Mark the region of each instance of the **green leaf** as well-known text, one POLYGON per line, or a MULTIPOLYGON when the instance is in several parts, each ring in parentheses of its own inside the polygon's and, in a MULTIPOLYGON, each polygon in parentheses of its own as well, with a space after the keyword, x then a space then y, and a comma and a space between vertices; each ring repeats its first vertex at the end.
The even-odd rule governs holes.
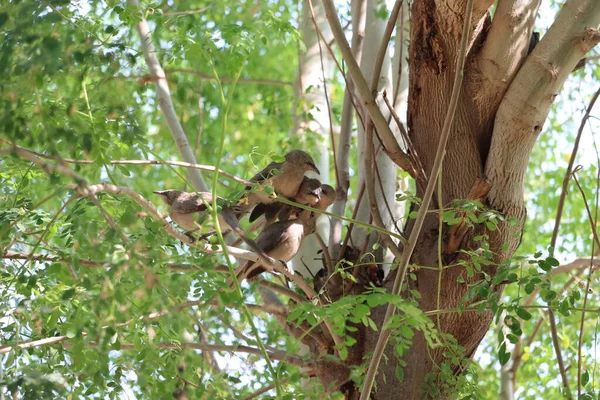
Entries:
POLYGON ((516 314, 522 319, 526 321, 530 319, 531 319, 532 315, 526 310, 520 307, 519 306, 516 310, 516 314))
POLYGON ((589 383, 590 377, 589 372, 586 370, 581 376, 581 383, 584 387, 589 383))
POLYGON ((552 257, 548 257, 546 260, 549 265, 555 267, 559 266, 560 264, 558 260, 552 257))

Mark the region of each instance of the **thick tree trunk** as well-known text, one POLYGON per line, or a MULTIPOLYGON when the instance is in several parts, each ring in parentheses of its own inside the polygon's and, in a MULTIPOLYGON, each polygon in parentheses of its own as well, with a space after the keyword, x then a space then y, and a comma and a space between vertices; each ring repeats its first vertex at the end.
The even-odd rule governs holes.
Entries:
MULTIPOLYGON (((493 22, 488 11, 493 0, 474 0, 462 85, 440 173, 441 193, 435 193, 411 259, 413 279, 406 280, 408 288, 419 293, 419 307, 423 311, 456 309, 462 306, 470 283, 481 282, 485 274, 495 276, 497 265, 513 254, 518 246, 525 216, 523 201, 523 183, 530 153, 556 94, 580 58, 599 42, 600 3, 595 0, 568 0, 550 29, 532 53, 527 54, 539 0, 499 0, 493 22), (501 222, 495 230, 488 231, 482 226, 459 230, 440 224, 439 210, 451 206, 454 200, 468 199, 478 200, 516 223, 501 222), (487 237, 492 264, 470 278, 458 261, 468 261, 468 257, 459 250, 477 250, 481 244, 471 239, 476 235, 487 237)), ((411 156, 419 159, 426 176, 431 176, 443 124, 449 109, 456 71, 467 0, 426 0, 413 2, 410 16, 409 87, 407 114, 408 134, 412 143, 411 156)), ((488 330, 493 316, 490 310, 485 312, 444 313, 432 318, 427 333, 439 343, 433 348, 421 330, 416 332, 409 347, 398 354, 398 347, 389 342, 378 370, 375 399, 413 399, 450 397, 452 390, 452 375, 462 372, 488 330), (396 378, 400 363, 404 364, 402 381, 396 378)), ((366 52, 380 47, 369 42, 369 33, 381 38, 379 27, 367 25, 367 36, 361 76, 344 40, 332 0, 323 0, 335 35, 365 108, 392 156, 402 152, 389 133, 389 126, 382 126, 382 117, 365 82, 371 79, 373 57, 366 52)), ((358 341, 348 359, 349 363, 368 362, 381 331, 362 329, 357 336, 358 341)), ((373 309, 371 316, 381 329, 387 307, 373 309)), ((383 193, 394 193, 396 181, 386 178, 383 193)), ((490 289, 486 298, 500 294, 502 285, 490 289)), ((392 272, 385 285, 390 291, 397 270, 392 272)), ((384 88, 389 82, 389 66, 383 69, 384 88)), ((364 150, 365 138, 359 129, 359 151, 364 150)), ((408 221, 405 234, 412 234, 414 221, 408 221)), ((385 208, 376 196, 379 212, 385 217, 385 208)), ((425 188, 418 184, 417 196, 423 198, 425 188)), ((361 180, 366 167, 361 156, 361 180)), ((367 7, 367 22, 372 11, 372 7, 367 7)), ((338 384, 346 377, 339 375, 338 384)), ((360 219, 367 220, 366 212, 360 219)))
MULTIPOLYGON (((472 19, 473 27, 465 71, 465 78, 447 147, 442 172, 442 204, 437 204, 436 193, 431 208, 436 209, 449 206, 454 199, 466 199, 477 178, 487 177, 492 189, 484 202, 494 209, 523 223, 525 216, 523 201, 523 182, 530 152, 550 108, 553 98, 576 63, 598 40, 597 24, 600 19, 600 6, 589 1, 571 1, 564 6, 556 22, 526 62, 528 42, 538 2, 500 2, 496 15, 505 17, 491 23, 485 2, 476 5, 472 19), (504 35, 510 34, 511 42, 497 40, 504 26, 504 35), (502 72, 490 71, 490 65, 498 65, 502 72), (486 42, 487 35, 493 35, 494 43, 486 42), (544 65, 555 68, 546 73, 544 65), (561 24, 563 19, 569 21, 569 26, 561 24), (581 46, 569 45, 573 40, 581 46)), ((465 0, 447 2, 430 0, 414 3, 411 16, 410 79, 410 93, 408 103, 408 119, 409 135, 427 175, 431 172, 438 140, 449 104, 464 13, 455 11, 465 9, 465 0)), ((442 364, 450 361, 443 355, 447 348, 431 349, 421 332, 416 333, 411 347, 403 358, 406 365, 402 382, 395 378, 397 363, 392 344, 387 347, 387 363, 381 364, 377 380, 377 399, 414 399, 444 397, 444 380, 440 375, 442 364)), ((420 308, 424 311, 459 307, 467 291, 467 284, 482 280, 481 274, 468 280, 461 266, 438 270, 415 268, 416 281, 409 281, 409 287, 421 293, 420 308), (458 283, 457 278, 462 275, 466 282, 458 283)), ((464 350, 459 359, 471 357, 489 328, 493 316, 491 312, 448 314, 433 319, 440 333, 450 334, 464 350)), ((442 265, 450 265, 459 259, 458 253, 438 254, 438 241, 446 248, 449 228, 444 225, 441 239, 439 235, 439 215, 432 211, 425 222, 410 264, 438 268, 440 255, 442 265)), ((496 264, 512 255, 518 246, 521 227, 502 224, 498 230, 477 232, 487 234, 496 264)), ((475 249, 478 245, 470 240, 473 233, 467 233, 458 249, 475 249)), ((368 332, 365 345, 367 352, 374 347, 379 332, 368 332)), ((462 365, 448 364, 449 370, 460 373, 462 365)), ((384 310, 376 310, 375 315, 381 324, 384 310)), ((493 276, 497 267, 489 267, 484 271, 493 276)), ((412 231, 412 222, 408 222, 407 235, 412 231)), ((419 188, 416 196, 423 197, 423 189, 419 188)))

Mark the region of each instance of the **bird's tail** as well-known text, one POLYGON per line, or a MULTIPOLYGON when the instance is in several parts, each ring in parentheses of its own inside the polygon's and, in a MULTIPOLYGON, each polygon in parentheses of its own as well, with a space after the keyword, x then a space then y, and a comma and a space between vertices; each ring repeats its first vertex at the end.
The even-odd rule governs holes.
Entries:
POLYGON ((231 228, 248 246, 248 247, 262 259, 264 259, 270 262, 269 258, 258 246, 254 240, 249 238, 241 228, 238 221, 235 206, 231 207, 226 207, 222 209, 221 214, 223 219, 231 228))

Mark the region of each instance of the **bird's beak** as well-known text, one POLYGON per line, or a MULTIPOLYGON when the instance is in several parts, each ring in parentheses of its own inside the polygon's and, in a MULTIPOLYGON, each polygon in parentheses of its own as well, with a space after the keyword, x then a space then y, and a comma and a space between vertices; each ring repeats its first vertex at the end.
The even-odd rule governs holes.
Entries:
POLYGON ((311 164, 310 166, 313 171, 320 175, 320 171, 319 170, 316 166, 317 165, 311 164))
POLYGON ((161 195, 163 194, 163 191, 153 191, 154 194, 161 195))
POLYGON ((321 199, 321 197, 322 191, 320 187, 315 190, 311 192, 312 195, 316 197, 319 202, 321 199))

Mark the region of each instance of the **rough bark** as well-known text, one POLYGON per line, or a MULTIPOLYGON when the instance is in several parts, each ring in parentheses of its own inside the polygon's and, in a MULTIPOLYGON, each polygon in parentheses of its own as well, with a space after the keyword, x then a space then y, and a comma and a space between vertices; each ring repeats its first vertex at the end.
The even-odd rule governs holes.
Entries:
MULTIPOLYGON (((486 174, 492 187, 486 201, 490 207, 522 222, 526 216, 523 201, 523 182, 530 153, 556 94, 579 59, 599 41, 597 27, 600 17, 600 3, 589 1, 569 1, 563 8, 554 24, 530 56, 525 61, 527 46, 537 2, 523 6, 521 14, 506 10, 518 6, 518 2, 499 2, 498 18, 509 15, 523 25, 504 24, 514 29, 514 42, 504 50, 497 42, 498 33, 490 28, 490 17, 482 12, 474 21, 476 28, 471 39, 464 84, 447 150, 442 177, 442 204, 431 207, 446 206, 453 200, 466 198, 477 178, 486 174), (512 58, 509 62, 493 64, 508 55, 512 58), (491 35, 495 43, 487 45, 491 35), (496 65, 500 70, 494 70, 489 65, 496 65)), ((412 26, 410 56, 410 92, 408 106, 409 134, 427 174, 431 171, 433 160, 431 149, 436 147, 449 100, 462 21, 463 0, 449 3, 431 0, 413 3, 411 22, 412 26)), ((394 376, 396 364, 390 345, 387 353, 388 363, 379 370, 377 399, 403 398, 408 399, 423 399, 428 384, 443 392, 440 381, 427 379, 427 374, 436 373, 436 367, 446 360, 441 351, 429 348, 422 334, 417 333, 409 352, 405 356, 404 380, 398 383, 394 376)), ((457 283, 457 278, 464 270, 456 267, 443 270, 440 289, 438 272, 427 269, 415 269, 417 279, 409 285, 421 293, 420 307, 424 311, 459 306, 467 290, 467 283, 457 283), (437 303, 438 290, 441 302, 437 303)), ((448 314, 440 317, 440 332, 451 334, 464 349, 464 357, 471 357, 490 326, 492 313, 448 314)), ((434 212, 426 221, 412 260, 412 264, 438 267, 438 216, 434 212)), ((495 261, 499 262, 514 253, 519 242, 520 227, 505 226, 488 233, 492 251, 499 255, 495 261), (507 243, 509 248, 502 252, 502 245, 507 243)), ((459 248, 470 249, 476 246, 467 233, 459 248)), ((458 259, 456 254, 442 255, 444 266, 458 259)), ((376 336, 365 340, 367 352, 376 340, 376 336)), ((485 271, 493 276, 496 268, 490 267, 485 271)), ((442 241, 446 240, 447 230, 445 226, 442 241)), ((458 374, 461 368, 451 365, 458 374)), ((407 233, 413 228, 409 222, 407 233)), ((476 276, 471 282, 482 279, 476 276)))
MULTIPOLYGON (((440 268, 468 258, 458 251, 476 249, 480 245, 471 239, 475 233, 487 235, 496 265, 512 255, 518 246, 526 211, 523 204, 523 184, 529 156, 556 94, 577 63, 600 39, 597 29, 600 18, 600 3, 595 0, 568 0, 546 35, 532 53, 529 45, 539 1, 499 0, 493 22, 488 11, 492 0, 477 0, 471 15, 472 30, 469 38, 463 84, 448 142, 441 175, 441 192, 436 195, 422 229, 411 261, 416 279, 408 282, 409 288, 420 293, 419 303, 422 311, 458 308, 464 300, 468 285, 482 279, 482 275, 466 278, 463 267, 440 268), (504 223, 492 232, 481 227, 463 229, 459 236, 447 226, 439 226, 439 209, 450 205, 455 199, 478 199, 507 218, 521 222, 515 226, 504 223), (481 185, 485 190, 473 197, 481 185), (466 283, 456 282, 461 275, 466 283)), ((427 177, 431 173, 443 123, 449 108, 450 96, 457 67, 457 57, 467 0, 424 0, 413 2, 410 16, 409 85, 407 120, 409 138, 427 177)), ((449 363, 445 369, 458 375, 490 327, 492 312, 467 313, 446 313, 434 319, 437 332, 453 339, 462 349, 458 355, 458 362, 450 363, 443 346, 432 349, 421 332, 417 332, 408 351, 402 356, 406 366, 403 380, 399 382, 395 375, 398 364, 393 344, 387 347, 385 361, 380 367, 374 396, 378 399, 414 399, 447 397, 452 389, 439 373, 443 363, 449 363)), ((331 0, 323 0, 331 26, 362 103, 375 123, 378 134, 382 133, 380 110, 373 110, 374 95, 365 87, 372 74, 368 60, 376 58, 369 51, 380 48, 376 43, 384 24, 370 26, 373 1, 367 8, 366 45, 360 72, 340 31, 331 0), (373 34, 373 45, 368 37, 373 34)), ((381 331, 362 330, 348 362, 354 363, 372 352, 381 331)), ((371 316, 380 327, 385 313, 385 306, 373 310, 371 316)), ((396 181, 386 181, 385 194, 395 187, 396 181)), ((496 274, 496 266, 488 266, 483 271, 492 276, 496 274)), ((365 149, 365 138, 359 130, 360 151, 365 149)), ((385 72, 382 76, 385 80, 378 90, 392 82, 385 72)), ((408 222, 405 234, 412 232, 413 223, 408 222)), ((498 285, 490 295, 499 294, 503 288, 498 285)), ((416 195, 422 198, 424 187, 418 187, 416 195)), ((361 164, 361 180, 366 166, 361 164)), ((383 142, 391 142, 389 133, 383 142)), ((391 279, 385 288, 391 289, 391 279)), ((360 218, 367 220, 367 213, 360 218)))

